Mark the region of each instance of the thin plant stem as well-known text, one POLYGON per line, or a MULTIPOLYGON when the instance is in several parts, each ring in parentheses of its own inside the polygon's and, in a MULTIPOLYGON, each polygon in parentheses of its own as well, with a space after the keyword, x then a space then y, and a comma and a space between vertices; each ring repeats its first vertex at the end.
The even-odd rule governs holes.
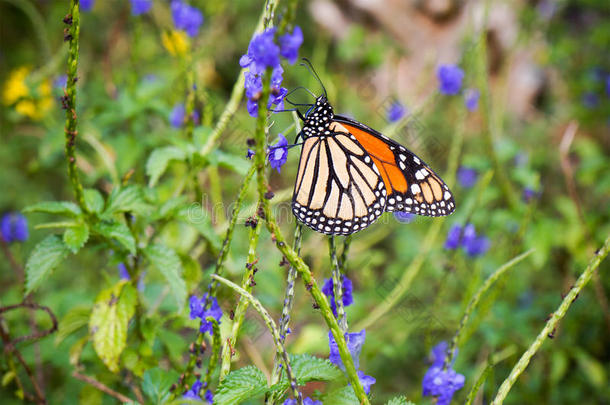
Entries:
MULTIPOLYGON (((247 308, 249 304, 248 300, 240 296, 234 315, 231 334, 226 343, 223 347, 221 368, 220 375, 220 380, 223 380, 225 376, 229 373, 231 366, 231 360, 233 351, 236 346, 239 332, 244 319, 247 308)), ((250 228, 248 253, 245 273, 242 280, 242 288, 246 291, 251 292, 253 284, 253 278, 256 271, 255 263, 256 261, 256 254, 261 226, 257 224, 254 229, 250 228)))
POLYGON ((340 259, 339 260, 339 265, 341 269, 341 270, 345 275, 346 271, 347 253, 348 253, 351 243, 352 239, 352 235, 350 234, 351 235, 347 235, 344 239, 343 247, 340 259))
POLYGON ((344 334, 348 331, 347 319, 343 303, 342 275, 340 266, 337 257, 335 241, 334 236, 329 236, 329 252, 332 269, 333 291, 334 300, 337 311, 337 316, 341 329, 344 334))
POLYGON ((119 401, 123 403, 134 403, 134 401, 130 398, 110 388, 104 384, 94 378, 81 373, 75 370, 72 374, 73 377, 88 384, 101 391, 113 397, 119 401))
POLYGON ((445 369, 452 363, 459 341, 462 332, 476 306, 481 298, 498 279, 507 271, 533 253, 535 249, 531 249, 505 263, 492 273, 474 295, 469 302, 455 334, 452 339, 449 350, 449 354, 445 361, 445 369))
POLYGON ((466 400, 465 405, 471 405, 476 395, 492 370, 494 366, 493 362, 489 362, 471 389, 468 395, 466 400))
POLYGON ((210 384, 213 370, 215 369, 219 359, 220 348, 221 344, 221 338, 219 325, 215 318, 210 316, 206 317, 206 321, 212 323, 212 351, 210 359, 208 364, 207 371, 205 377, 203 386, 207 388, 210 384))
POLYGON ((608 253, 610 248, 610 236, 605 241, 603 246, 597 251, 589 263, 587 267, 562 301, 560 305, 552 315, 529 348, 525 351, 506 379, 502 383, 491 405, 501 405, 516 381, 526 368, 532 358, 536 353, 544 342, 555 329, 560 321, 565 315, 567 311, 578 295, 591 278, 593 274, 608 253))
POLYGON ((283 345, 280 340, 279 331, 271 316, 259 301, 247 291, 230 281, 215 274, 211 276, 216 280, 232 289, 238 293, 249 302, 252 306, 262 317, 271 333, 276 346, 276 350, 280 353, 283 360, 287 376, 289 380, 293 395, 297 400, 300 405, 302 405, 302 399, 298 390, 297 382, 293 374, 288 355, 283 345))
POLYGON ((66 17, 68 28, 66 37, 69 41, 67 80, 64 97, 64 104, 66 111, 65 136, 65 152, 68 165, 68 173, 76 200, 80 207, 85 212, 89 212, 85 202, 83 188, 79 178, 78 168, 76 164, 75 147, 77 133, 76 92, 77 73, 79 54, 79 45, 80 23, 79 4, 79 0, 71 0, 70 7, 69 17, 66 17))

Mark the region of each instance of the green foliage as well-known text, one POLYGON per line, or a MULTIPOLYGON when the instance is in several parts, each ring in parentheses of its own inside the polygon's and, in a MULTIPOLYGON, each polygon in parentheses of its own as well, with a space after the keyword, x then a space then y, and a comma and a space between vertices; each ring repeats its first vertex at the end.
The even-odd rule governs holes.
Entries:
POLYGON ((220 384, 215 394, 214 401, 219 405, 226 405, 239 404, 249 399, 261 396, 267 391, 267 380, 264 374, 257 368, 253 366, 248 366, 237 370, 233 371, 227 375, 225 379, 220 384))
POLYGON ((386 403, 386 405, 416 405, 412 402, 407 400, 408 399, 404 396, 399 396, 401 397, 397 397, 393 398, 386 403))
POLYGON ((129 228, 123 223, 112 220, 106 220, 95 224, 92 229, 94 233, 98 234, 106 238, 114 240, 131 254, 136 254, 136 244, 135 239, 129 228))
POLYGON ((144 374, 142 380, 142 389, 144 393, 152 403, 163 403, 167 396, 171 385, 175 382, 178 377, 178 374, 172 370, 167 371, 157 367, 147 370, 144 374))
POLYGON ((27 262, 25 270, 26 276, 25 294, 27 295, 39 287, 50 275, 55 269, 68 255, 69 249, 59 237, 55 235, 50 235, 36 245, 27 262))
POLYGON ((185 281, 182 276, 182 265, 180 259, 172 249, 162 245, 150 245, 145 248, 143 252, 149 261, 161 272, 168 284, 178 306, 179 311, 181 311, 185 301, 187 293, 185 281))

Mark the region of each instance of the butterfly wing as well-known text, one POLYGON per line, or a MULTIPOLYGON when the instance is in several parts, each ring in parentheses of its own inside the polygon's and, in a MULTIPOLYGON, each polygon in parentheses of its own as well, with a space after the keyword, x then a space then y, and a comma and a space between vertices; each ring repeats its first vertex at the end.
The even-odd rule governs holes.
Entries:
POLYGON ((350 133, 370 156, 380 172, 387 191, 386 211, 402 211, 427 216, 445 216, 451 214, 455 209, 455 204, 453 196, 447 185, 429 166, 413 153, 403 146, 363 124, 349 118, 335 115, 330 128, 336 133, 350 133))
POLYGON ((296 217, 304 224, 316 231, 331 235, 347 235, 366 228, 376 220, 384 211, 387 200, 386 195, 387 191, 378 168, 353 135, 348 133, 331 136, 311 136, 305 139, 302 149, 292 202, 292 209, 296 217))

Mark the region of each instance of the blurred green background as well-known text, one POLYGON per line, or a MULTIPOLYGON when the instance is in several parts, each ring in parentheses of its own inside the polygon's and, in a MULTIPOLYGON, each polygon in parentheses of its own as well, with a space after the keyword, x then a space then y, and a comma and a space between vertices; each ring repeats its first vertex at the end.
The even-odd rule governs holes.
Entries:
MULTIPOLYGON (((466 387, 457 393, 453 403, 462 402, 490 358, 497 362, 474 404, 487 403, 610 231, 610 4, 607 0, 525 1, 483 1, 317 1, 299 2, 295 20, 305 34, 300 56, 309 57, 323 81, 336 112, 348 115, 388 134, 414 151, 447 179, 459 208, 447 219, 418 218, 406 225, 387 212, 374 226, 353 236, 346 269, 354 284, 354 304, 347 309, 351 329, 366 325, 367 335, 360 366, 377 379, 371 394, 375 405, 401 393, 418 404, 434 403, 420 394, 430 347, 453 336, 468 300, 489 274, 513 257, 532 248, 536 251, 504 276, 484 298, 467 327, 454 368, 466 376, 466 387), (466 110, 463 97, 438 94, 437 65, 457 64, 465 71, 464 88, 477 88, 484 94, 475 112, 466 110), (451 225, 473 223, 478 233, 489 238, 491 249, 475 258, 443 246, 451 225), (457 164, 476 170, 478 183, 467 188, 446 171, 456 137, 463 142, 457 164), (408 270, 415 276, 400 303, 376 320, 370 317, 408 270), (402 125, 387 121, 388 108, 399 101, 410 113, 402 125), (500 186, 498 175, 508 180, 509 196, 500 186), (493 169, 495 177, 486 185, 481 179, 493 169), (413 270, 413 259, 424 260, 420 269, 413 270), (496 164, 487 140, 493 138, 496 164), (488 45, 482 54, 480 32, 488 45)), ((119 184, 142 185, 152 211, 181 196, 181 204, 199 203, 188 186, 191 175, 187 162, 172 162, 155 187, 150 187, 145 164, 155 148, 187 143, 182 130, 169 124, 170 110, 187 97, 185 53, 192 55, 197 86, 195 107, 202 119, 194 128, 194 145, 203 144, 224 108, 240 71, 239 58, 245 52, 264 4, 257 1, 190 1, 204 13, 205 21, 197 37, 184 45, 173 35, 169 1, 155 1, 151 12, 132 17, 128 1, 98 0, 90 11, 82 13, 77 102, 78 119, 77 158, 84 185, 106 195, 119 184)), ((40 201, 74 199, 66 173, 60 79, 66 70, 67 46, 63 41, 63 18, 68 9, 66 0, 0 0, 0 81, 3 105, 0 117, 0 213, 13 212, 40 201)), ((129 336, 120 373, 112 374, 97 357, 91 345, 78 346, 87 335, 86 325, 19 346, 29 364, 37 369, 50 403, 114 403, 114 399, 72 377, 71 355, 82 349, 78 364, 91 376, 128 395, 147 369, 158 366, 181 372, 197 325, 178 312, 161 276, 152 269, 143 276, 143 311, 149 311, 150 336, 129 336)), ((610 404, 610 280, 606 261, 509 394, 506 404, 610 404)), ((184 265, 189 294, 205 291, 237 192, 248 167, 246 139, 254 132, 255 120, 247 114, 244 100, 196 177, 204 192, 202 206, 193 206, 205 225, 193 226, 186 220, 135 217, 142 234, 159 231, 164 242, 178 252, 184 265)), ((32 297, 53 310, 58 318, 86 316, 100 291, 118 282, 117 264, 125 259, 94 239, 76 255, 70 255, 32 297)), ((299 282, 288 351, 328 356, 327 328, 299 282)), ((267 231, 262 230, 255 295, 277 319, 281 314, 286 273, 267 231)), ((275 349, 256 312, 249 311, 233 369, 250 363, 270 371, 275 349)), ((294 147, 281 173, 271 173, 274 206, 285 235, 291 237, 295 221, 289 206, 299 155, 294 147)), ((255 211, 255 189, 250 187, 227 264, 228 276, 238 283, 246 261, 248 232, 241 224, 255 211)), ((326 238, 306 229, 301 253, 319 281, 331 277, 326 238)), ((36 229, 36 225, 58 220, 49 214, 29 213, 29 240, 8 247, 20 265, 24 263, 35 244, 57 229, 36 229)), ((20 303, 24 290, 8 259, 0 261, 0 305, 20 303)), ((285 64, 284 87, 305 86, 320 95, 319 85, 304 68, 285 64)), ((1 318, 14 337, 29 333, 25 312, 12 311, 1 318)), ((289 113, 273 115, 271 133, 294 138, 293 117, 289 113)), ((17 403, 14 381, 7 378, 0 388, 2 403, 17 403)), ((225 314, 235 307, 236 295, 222 288, 218 297, 225 314)), ((41 329, 51 324, 45 314, 36 314, 41 329)), ((325 387, 319 382, 303 389, 308 394, 325 387)), ((0 362, 3 375, 9 371, 5 355, 0 362)))

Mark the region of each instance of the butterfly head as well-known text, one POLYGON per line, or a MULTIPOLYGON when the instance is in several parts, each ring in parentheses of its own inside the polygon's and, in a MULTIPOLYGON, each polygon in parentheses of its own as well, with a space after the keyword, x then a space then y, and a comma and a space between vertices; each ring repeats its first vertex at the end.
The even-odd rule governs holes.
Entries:
POLYGON ((328 128, 334 117, 333 110, 326 97, 323 95, 317 98, 315 103, 307 112, 305 116, 305 122, 303 128, 304 137, 314 136, 329 135, 330 133, 328 128))

